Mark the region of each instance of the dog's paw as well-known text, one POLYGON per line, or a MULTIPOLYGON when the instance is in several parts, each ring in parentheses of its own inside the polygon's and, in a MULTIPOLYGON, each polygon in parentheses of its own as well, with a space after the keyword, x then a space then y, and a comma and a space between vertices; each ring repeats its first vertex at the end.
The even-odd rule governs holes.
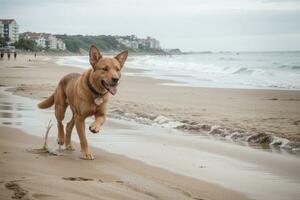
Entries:
POLYGON ((64 138, 57 138, 57 142, 59 145, 63 145, 64 143, 64 138))
POLYGON ((100 130, 100 125, 99 125, 95 123, 93 123, 90 127, 89 125, 89 130, 93 133, 98 133, 100 130))
POLYGON ((70 144, 69 144, 65 146, 65 149, 69 151, 74 151, 76 149, 70 144))
POLYGON ((88 153, 82 153, 81 157, 80 158, 84 160, 94 160, 95 158, 92 154, 88 153))

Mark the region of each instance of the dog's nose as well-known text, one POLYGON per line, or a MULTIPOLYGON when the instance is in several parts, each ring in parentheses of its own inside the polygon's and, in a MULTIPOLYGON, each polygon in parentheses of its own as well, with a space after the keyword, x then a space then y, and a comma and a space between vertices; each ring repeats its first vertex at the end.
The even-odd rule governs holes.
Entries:
POLYGON ((112 80, 113 83, 116 84, 118 83, 119 79, 120 78, 113 77, 112 80))

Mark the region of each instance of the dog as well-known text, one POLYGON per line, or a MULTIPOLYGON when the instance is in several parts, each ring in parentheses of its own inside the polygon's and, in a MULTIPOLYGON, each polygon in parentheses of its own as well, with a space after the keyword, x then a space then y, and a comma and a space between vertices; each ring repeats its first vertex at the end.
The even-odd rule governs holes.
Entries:
POLYGON ((87 160, 93 160, 94 156, 89 151, 85 130, 85 119, 90 116, 95 116, 95 121, 90 125, 89 130, 94 133, 98 133, 106 119, 107 105, 110 94, 115 95, 117 91, 117 87, 121 76, 121 71, 128 56, 128 50, 123 51, 114 57, 103 57, 95 45, 92 45, 89 50, 89 60, 91 68, 82 74, 76 73, 72 73, 65 76, 61 79, 53 94, 43 101, 38 104, 39 109, 45 109, 55 105, 55 115, 57 122, 58 133, 57 140, 58 144, 61 145, 65 144, 66 150, 74 150, 71 141, 71 135, 75 124, 80 141, 81 149, 81 158, 87 160), (64 126, 62 122, 65 116, 65 112, 69 105, 73 114, 71 120, 67 123, 66 130, 66 135, 64 132, 64 126))

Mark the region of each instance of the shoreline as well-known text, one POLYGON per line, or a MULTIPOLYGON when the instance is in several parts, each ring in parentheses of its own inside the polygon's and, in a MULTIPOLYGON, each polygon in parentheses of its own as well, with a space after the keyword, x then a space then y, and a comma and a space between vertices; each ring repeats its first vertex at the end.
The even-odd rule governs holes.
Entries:
MULTIPOLYGON (((202 88, 167 86, 162 84, 171 82, 165 80, 155 79, 148 77, 123 76, 123 79, 116 97, 113 97, 109 107, 113 115, 122 115, 118 117, 123 117, 131 119, 136 118, 137 122, 159 124, 163 126, 169 123, 178 124, 175 128, 193 133, 207 134, 214 135, 238 142, 249 142, 253 144, 271 144, 291 150, 299 151, 300 145, 300 91, 284 90, 243 89, 202 88), (177 111, 176 106, 180 105, 182 101, 183 104, 192 104, 191 106, 187 105, 177 111), (192 96, 199 98, 199 102, 192 100, 186 100, 192 96), (166 92, 171 95, 169 99, 164 96, 166 92), (136 89, 135 82, 141 84, 136 89), (137 95, 141 95, 141 99, 137 98, 137 95), (142 91, 144 86, 146 91, 142 91), (192 111, 189 115, 188 110, 192 111), (262 112, 268 112, 266 115, 262 112), (153 109, 149 108, 154 105, 153 109), (176 98, 174 102, 171 101, 176 98), (272 123, 279 123, 278 125, 272 123)), ((35 71, 42 77, 35 81, 36 76, 29 82, 26 80, 17 80, 17 78, 10 78, 11 74, 4 75, 0 84, 17 88, 15 94, 36 99, 42 99, 46 97, 53 91, 58 80, 65 74, 73 72, 75 69, 82 73, 82 68, 56 64, 57 57, 40 57, 35 61, 24 63, 24 58, 21 62, 24 67, 14 68, 18 73, 26 73, 19 78, 24 79, 28 68, 35 71), (51 75, 47 77, 43 78, 45 74, 51 75)), ((136 69, 125 68, 125 72, 137 72, 136 69)), ((6 62, 10 68, 17 64, 12 62, 6 62)), ((3 71, 5 74, 8 69, 3 71)))

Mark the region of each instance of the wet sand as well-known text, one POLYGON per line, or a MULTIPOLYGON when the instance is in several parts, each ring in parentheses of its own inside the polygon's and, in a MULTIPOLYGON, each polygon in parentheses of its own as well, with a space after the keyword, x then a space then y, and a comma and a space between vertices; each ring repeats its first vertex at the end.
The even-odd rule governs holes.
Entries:
MULTIPOLYGON (((38 110, 35 106, 38 102, 31 99, 12 95, 4 90, 7 88, 0 88, 0 129, 1 136, 0 145, 0 199, 13 199, 17 198, 24 199, 199 199, 249 199, 246 195, 211 183, 165 169, 143 164, 140 159, 129 152, 133 150, 119 152, 120 148, 116 148, 117 153, 114 149, 116 144, 120 147, 132 140, 129 135, 136 135, 136 131, 141 131, 145 128, 137 124, 133 125, 127 122, 110 119, 102 133, 97 135, 89 134, 89 140, 93 147, 105 147, 100 149, 96 148, 90 148, 97 160, 87 161, 79 159, 80 153, 80 144, 75 143, 76 151, 58 150, 55 138, 56 128, 51 129, 48 146, 51 151, 57 152, 59 156, 39 151, 43 144, 42 136, 45 131, 45 126, 54 115, 53 110, 45 111, 38 110), (109 140, 106 147, 97 142, 109 140), (121 133, 123 137, 116 140, 116 134, 121 133)), ((141 148, 141 152, 149 152, 149 149, 141 148)), ((76 133, 73 140, 78 141, 76 133)))
MULTIPOLYGON (((132 121, 109 118, 103 128, 101 134, 92 134, 87 131, 89 143, 94 147, 99 147, 103 150, 96 149, 92 150, 96 157, 96 163, 92 162, 92 166, 97 169, 108 161, 102 157, 109 157, 114 158, 114 162, 118 161, 121 163, 112 163, 121 168, 127 162, 145 169, 144 174, 142 182, 149 181, 148 176, 156 176, 159 170, 187 178, 198 180, 203 184, 208 182, 219 185, 222 191, 225 188, 237 191, 250 198, 261 199, 295 200, 299 197, 300 177, 299 171, 300 165, 300 158, 296 155, 283 151, 255 149, 218 140, 210 137, 193 134, 187 134, 173 129, 154 126, 142 125, 132 121), (142 161, 148 166, 136 161, 133 164, 131 159, 142 161), (149 166, 156 166, 155 171, 151 170, 149 166)), ((22 148, 10 150, 3 146, 3 152, 23 153, 22 158, 27 159, 27 156, 37 157, 44 156, 35 154, 26 150, 40 148, 43 142, 42 138, 35 138, 42 135, 49 120, 55 120, 53 110, 39 110, 34 107, 38 101, 13 95, 9 92, 5 92, 6 88, 0 88, 1 95, 0 100, 0 123, 7 127, 18 128, 35 137, 27 135, 25 140, 16 136, 10 132, 22 133, 13 129, 1 127, 1 138, 8 143, 15 137, 23 141, 22 145, 13 143, 22 148)), ((67 156, 69 164, 73 166, 73 162, 82 162, 79 158, 79 145, 76 145, 77 151, 71 153, 64 151, 60 152, 63 158, 51 162, 64 166, 62 170, 39 166, 38 159, 34 164, 45 170, 44 173, 49 174, 56 170, 61 171, 60 175, 56 173, 54 179, 68 178, 87 184, 80 179, 92 179, 91 183, 98 179, 103 179, 102 174, 93 169, 92 173, 88 167, 89 175, 78 166, 79 175, 75 173, 67 176, 64 173, 67 164, 61 163, 67 156)), ((179 195, 177 199, 194 198, 203 198, 201 188, 194 188, 197 192, 189 190, 178 185, 178 180, 174 182, 168 182, 169 187, 178 189, 190 197, 184 197, 179 195)), ((163 199, 175 198, 164 192, 158 193, 152 189, 159 187, 160 183, 155 182, 153 186, 146 185, 143 191, 163 199)), ((115 183, 124 182, 125 175, 127 185, 141 185, 130 173, 126 172, 120 177, 114 177, 115 183)), ((50 133, 50 149, 57 151, 56 136, 56 130, 54 126, 50 133)), ((28 185, 32 184, 29 176, 25 178, 23 187, 33 195, 38 191, 35 187, 28 189, 28 185)), ((8 167, 9 177, 4 176, 5 184, 12 182, 10 176, 15 177, 16 171, 11 171, 12 167, 8 167)), ((120 173, 109 167, 107 173, 116 175, 120 173)), ((14 163, 17 169, 24 168, 21 163, 14 163)), ((78 142, 78 136, 74 132, 72 140, 78 142)), ((12 159, 8 159, 3 163, 10 165, 12 159)), ((221 199, 224 197, 214 196, 208 199, 221 199)), ((66 118, 70 118, 70 112, 67 112, 66 118)), ((189 181, 183 182, 185 186, 189 185, 189 181)), ((92 119, 88 119, 87 124, 92 123, 92 119)), ((160 176, 170 176, 160 172, 160 176)), ((61 185, 65 183, 66 179, 62 179, 61 185)), ((179 194, 172 192, 170 193, 175 196, 179 194)), ((228 196, 223 199, 234 198, 228 196)), ((185 181, 183 177, 178 179, 185 181)), ((217 188, 218 192, 224 193, 217 188)), ((47 193, 53 195, 52 191, 47 193)), ((88 191, 83 190, 83 194, 88 191)))
POLYGON ((180 176, 162 169, 148 166, 138 161, 133 160, 97 149, 92 149, 99 159, 89 162, 78 159, 79 152, 63 152, 63 156, 56 156, 45 154, 35 154, 30 151, 31 148, 39 148, 42 142, 40 137, 30 136, 18 130, 4 127, 1 127, 1 134, 0 149, 1 153, 0 196, 1 199, 78 199, 238 199, 247 199, 246 197, 237 193, 215 185, 184 176, 180 176))

